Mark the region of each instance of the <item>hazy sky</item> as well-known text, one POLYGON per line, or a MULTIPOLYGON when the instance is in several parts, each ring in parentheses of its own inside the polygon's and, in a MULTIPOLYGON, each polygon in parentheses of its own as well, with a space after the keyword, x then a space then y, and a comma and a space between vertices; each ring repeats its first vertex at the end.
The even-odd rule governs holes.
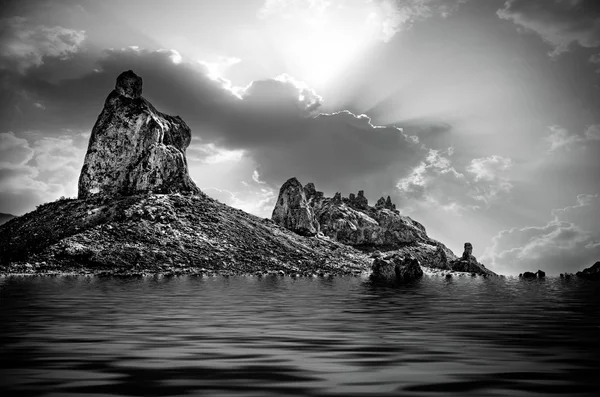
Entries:
POLYGON ((328 195, 364 190, 372 205, 381 195, 390 195, 401 211, 424 224, 430 234, 460 254, 465 240, 474 244, 474 254, 492 270, 508 275, 541 268, 552 274, 583 269, 600 258, 600 1, 594 0, 189 0, 2 1, 0 23, 0 211, 21 215, 39 204, 63 196, 74 196, 90 132, 119 73, 130 68, 144 79, 144 96, 163 112, 181 116, 192 129, 193 139, 187 154, 191 176, 206 193, 226 203, 269 218, 281 183, 294 175, 304 184, 312 181, 328 195))

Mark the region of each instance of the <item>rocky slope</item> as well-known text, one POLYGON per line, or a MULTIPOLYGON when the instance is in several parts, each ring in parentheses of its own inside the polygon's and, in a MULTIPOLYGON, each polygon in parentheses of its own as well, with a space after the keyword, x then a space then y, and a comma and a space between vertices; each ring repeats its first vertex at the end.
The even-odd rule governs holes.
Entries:
POLYGON ((465 244, 465 253, 459 258, 443 244, 427 236, 425 227, 407 216, 401 215, 389 197, 379 199, 374 207, 369 206, 363 190, 344 199, 339 192, 332 198, 324 197, 323 193, 316 190, 313 182, 304 186, 295 178, 291 178, 281 187, 276 205, 271 219, 277 224, 301 235, 315 235, 322 234, 331 239, 364 251, 393 251, 407 257, 411 256, 415 258, 424 266, 442 269, 474 273, 485 275, 495 275, 473 257, 471 243, 465 244), (467 250, 467 244, 471 247, 467 250))
POLYGON ((368 255, 329 239, 303 237, 276 225, 272 221, 259 218, 228 206, 201 193, 194 195, 170 194, 146 194, 114 198, 98 195, 85 199, 69 199, 46 204, 32 212, 8 222, 0 228, 0 273, 99 273, 122 274, 160 273, 217 273, 222 274, 280 272, 303 275, 318 274, 356 274, 369 270, 372 260, 368 255))

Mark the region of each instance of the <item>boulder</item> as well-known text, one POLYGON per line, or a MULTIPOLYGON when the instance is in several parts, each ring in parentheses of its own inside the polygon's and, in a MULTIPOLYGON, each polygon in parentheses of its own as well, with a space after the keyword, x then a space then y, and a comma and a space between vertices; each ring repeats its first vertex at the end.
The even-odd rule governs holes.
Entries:
POLYGON ((536 273, 537 278, 545 278, 545 272, 541 270, 538 270, 536 273))
POLYGON ((92 130, 78 185, 78 198, 86 198, 98 194, 109 196, 118 196, 145 193, 197 193, 201 192, 189 176, 185 152, 191 141, 191 130, 179 116, 171 116, 158 112, 142 95, 142 78, 130 70, 118 76, 115 88, 108 96, 101 112, 92 130))
POLYGON ((272 214, 272 219, 275 223, 303 236, 315 236, 319 231, 319 225, 315 218, 313 210, 308 204, 306 197, 305 190, 300 182, 295 178, 291 178, 282 185, 279 194, 276 205, 272 214))
POLYGON ((577 276, 581 278, 595 280, 600 280, 600 261, 597 261, 595 264, 590 267, 576 273, 577 276))
POLYGON ((393 254, 383 258, 379 257, 373 261, 371 278, 376 281, 384 281, 389 282, 393 281, 402 282, 408 282, 419 278, 423 276, 423 272, 417 259, 411 256, 402 257, 398 254, 393 254))

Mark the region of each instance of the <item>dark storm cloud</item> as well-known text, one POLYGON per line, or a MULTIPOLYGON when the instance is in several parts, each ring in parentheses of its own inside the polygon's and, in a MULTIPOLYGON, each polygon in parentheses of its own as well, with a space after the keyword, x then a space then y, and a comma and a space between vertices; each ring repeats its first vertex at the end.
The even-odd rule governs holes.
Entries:
POLYGON ((600 3, 596 0, 557 0, 553 1, 541 0, 508 0, 503 9, 498 10, 498 15, 504 19, 511 20, 516 24, 530 31, 536 32, 545 41, 554 47, 553 55, 557 55, 568 50, 569 45, 576 43, 584 47, 592 48, 600 46, 600 3))
MULTIPOLYGON (((393 167, 397 173, 407 172, 418 163, 426 152, 415 138, 408 137, 399 128, 373 126, 367 116, 343 112, 328 114, 318 114, 321 98, 309 88, 287 76, 255 82, 239 92, 239 97, 224 86, 223 81, 209 79, 205 66, 178 61, 176 52, 164 50, 154 52, 131 48, 121 50, 110 50, 98 61, 96 69, 77 78, 51 83, 52 69, 41 65, 28 75, 7 74, 3 80, 11 89, 7 99, 8 105, 1 115, 8 128, 18 134, 22 131, 39 130, 50 136, 60 134, 66 129, 77 131, 90 131, 105 99, 114 86, 115 77, 124 70, 132 69, 144 79, 144 96, 163 112, 180 115, 192 128, 195 144, 211 143, 230 150, 240 149, 255 160, 262 180, 276 187, 289 177, 296 176, 307 182, 311 180, 321 186, 348 192, 361 187, 355 182, 393 167)), ((78 62, 76 57, 65 62, 78 62)))

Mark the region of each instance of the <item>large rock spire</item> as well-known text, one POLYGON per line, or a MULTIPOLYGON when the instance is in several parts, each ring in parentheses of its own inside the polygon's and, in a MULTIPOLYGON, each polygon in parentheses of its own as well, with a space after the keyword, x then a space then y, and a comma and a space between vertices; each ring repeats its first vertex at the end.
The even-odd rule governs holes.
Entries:
POLYGON ((78 197, 85 198, 97 194, 112 196, 127 195, 141 193, 196 193, 200 191, 189 176, 185 152, 191 141, 191 130, 179 116, 170 116, 159 112, 142 96, 142 79, 129 69, 118 76, 115 89, 107 97, 104 107, 93 128, 83 167, 80 175, 78 197))

